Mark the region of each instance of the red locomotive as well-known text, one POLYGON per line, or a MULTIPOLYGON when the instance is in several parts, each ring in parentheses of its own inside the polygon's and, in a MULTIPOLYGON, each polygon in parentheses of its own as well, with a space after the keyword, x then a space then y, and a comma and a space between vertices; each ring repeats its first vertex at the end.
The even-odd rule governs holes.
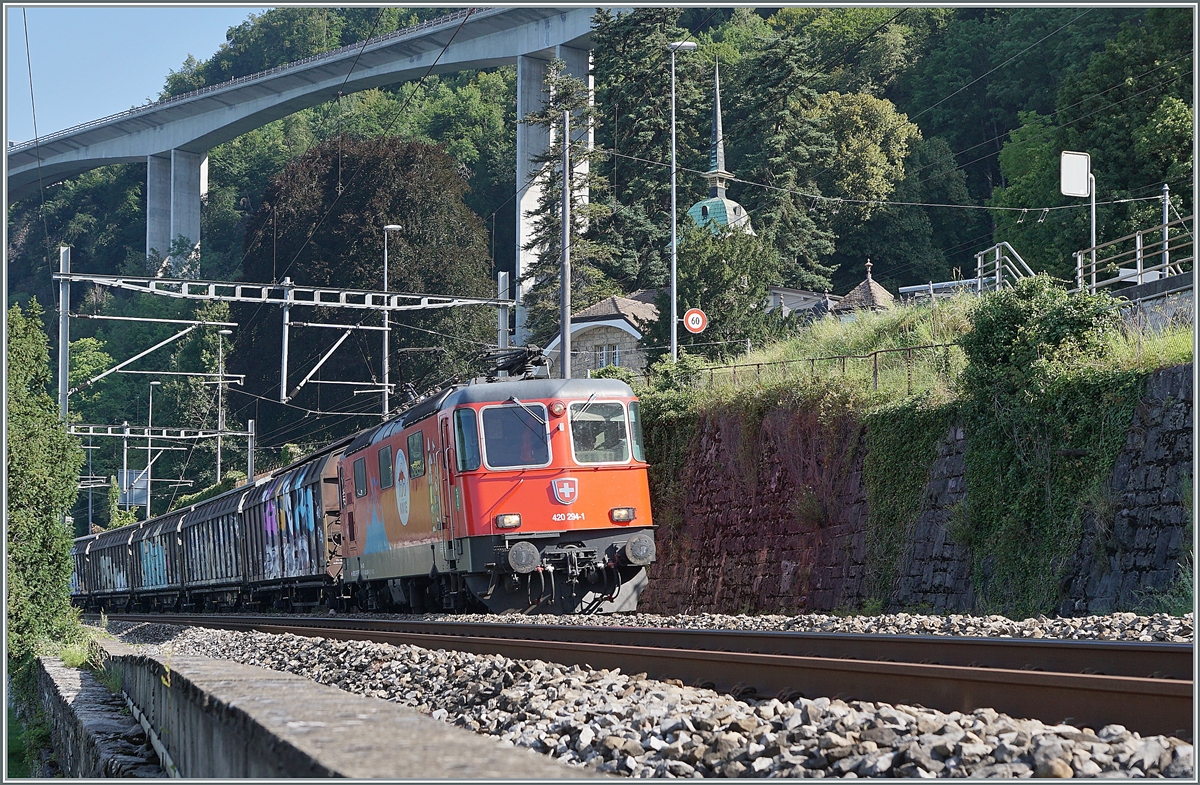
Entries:
POLYGON ((545 605, 569 612, 632 610, 646 581, 645 568, 655 556, 638 402, 627 385, 617 380, 542 380, 480 382, 450 388, 359 437, 344 450, 338 465, 343 542, 343 581, 353 585, 359 606, 468 607, 480 602, 491 611, 520 610, 545 605))

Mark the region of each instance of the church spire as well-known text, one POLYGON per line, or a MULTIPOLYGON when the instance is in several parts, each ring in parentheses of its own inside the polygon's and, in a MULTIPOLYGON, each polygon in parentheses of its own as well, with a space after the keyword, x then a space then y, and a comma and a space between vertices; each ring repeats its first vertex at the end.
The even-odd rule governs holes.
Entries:
POLYGON ((709 182, 709 197, 726 198, 725 188, 726 180, 733 175, 725 169, 725 157, 720 98, 719 61, 715 64, 714 79, 714 96, 712 130, 712 139, 710 147, 710 169, 704 176, 709 182))

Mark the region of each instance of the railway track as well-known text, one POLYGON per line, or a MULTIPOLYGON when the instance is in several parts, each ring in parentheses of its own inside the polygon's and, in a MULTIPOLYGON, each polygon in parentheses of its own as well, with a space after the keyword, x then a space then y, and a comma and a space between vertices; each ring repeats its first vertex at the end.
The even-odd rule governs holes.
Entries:
POLYGON ((1193 739, 1193 644, 809 633, 517 624, 490 622, 424 622, 353 618, 120 614, 108 616, 110 620, 172 624, 412 645, 615 669, 709 687, 741 697, 840 697, 844 699, 920 705, 948 712, 990 707, 1013 716, 1098 729, 1113 722, 1146 735, 1164 734, 1193 739))

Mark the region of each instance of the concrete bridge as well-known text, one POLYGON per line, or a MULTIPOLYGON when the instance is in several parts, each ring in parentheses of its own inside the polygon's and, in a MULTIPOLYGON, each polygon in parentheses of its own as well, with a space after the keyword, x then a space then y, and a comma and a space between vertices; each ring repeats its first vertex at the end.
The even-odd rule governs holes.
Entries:
MULTIPOLYGON (((109 116, 7 148, 9 199, 25 197, 40 187, 105 165, 139 162, 148 164, 146 251, 166 254, 175 238, 186 237, 193 248, 199 248, 201 196, 207 192, 207 150, 277 119, 346 94, 420 78, 431 68, 437 74, 517 63, 517 117, 538 109, 543 103, 542 85, 549 59, 563 58, 571 74, 591 82, 589 72, 593 8, 550 8, 518 7, 468 9, 337 50, 109 116)), ((545 131, 520 124, 516 128, 517 186, 527 183, 532 170, 531 159, 547 149, 551 140, 545 131)), ((522 189, 517 197, 516 268, 512 280, 518 280, 532 258, 521 246, 528 242, 531 228, 523 215, 536 204, 541 187, 536 183, 522 189)), ((523 340, 524 309, 517 306, 518 341, 523 340)))

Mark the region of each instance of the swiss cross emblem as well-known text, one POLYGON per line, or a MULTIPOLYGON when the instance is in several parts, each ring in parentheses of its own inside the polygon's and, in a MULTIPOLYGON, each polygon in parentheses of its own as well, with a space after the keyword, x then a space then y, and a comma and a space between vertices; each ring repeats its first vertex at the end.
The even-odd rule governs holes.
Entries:
POLYGON ((555 498, 559 503, 566 504, 572 504, 576 499, 578 495, 578 481, 574 478, 563 478, 552 481, 552 486, 555 498))

